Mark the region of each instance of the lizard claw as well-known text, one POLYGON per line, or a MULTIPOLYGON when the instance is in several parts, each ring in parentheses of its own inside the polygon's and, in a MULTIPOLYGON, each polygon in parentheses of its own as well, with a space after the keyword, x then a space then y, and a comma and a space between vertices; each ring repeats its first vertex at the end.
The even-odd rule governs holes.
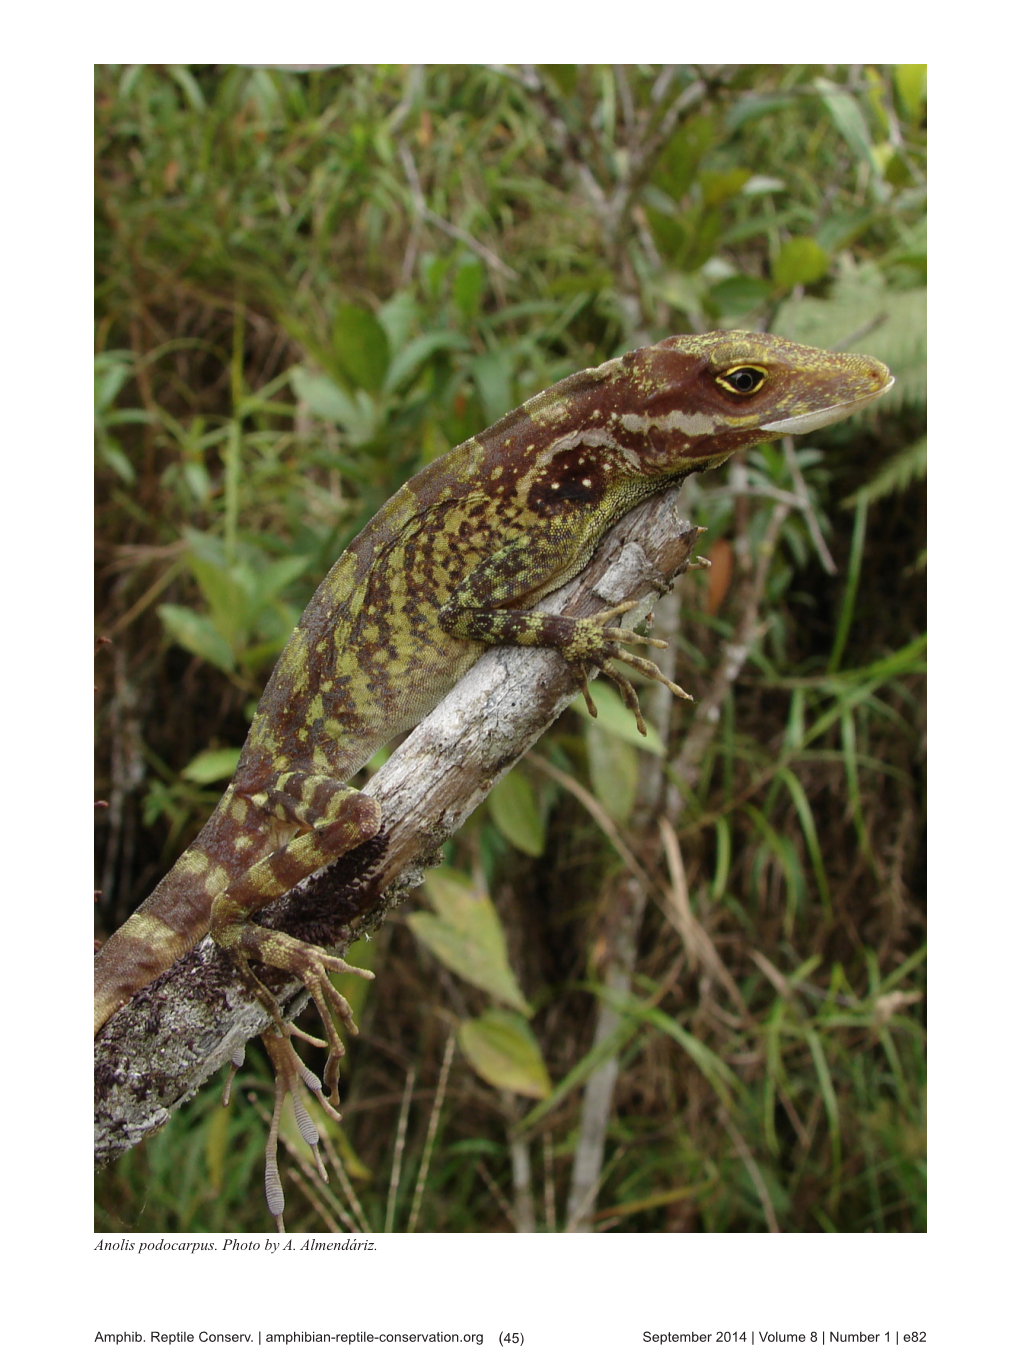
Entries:
POLYGON ((589 714, 594 718, 598 717, 597 709, 590 692, 588 671, 580 663, 571 662, 569 667, 579 690, 583 697, 589 714))
MULTIPOLYGON (((600 667, 602 673, 615 683, 626 706, 634 715, 638 731, 643 736, 647 736, 647 730, 636 691, 631 683, 616 667, 611 660, 606 660, 600 667)), ((640 658, 631 656, 627 653, 623 653, 619 658, 629 663, 640 658)))

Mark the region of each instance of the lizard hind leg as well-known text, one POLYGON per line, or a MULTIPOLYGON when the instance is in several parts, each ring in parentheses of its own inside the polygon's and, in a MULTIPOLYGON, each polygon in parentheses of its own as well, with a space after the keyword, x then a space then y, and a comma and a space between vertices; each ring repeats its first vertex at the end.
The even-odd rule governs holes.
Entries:
POLYGON ((248 987, 267 1010, 283 1039, 300 1032, 284 1022, 274 996, 252 972, 252 962, 277 968, 301 982, 317 1008, 326 1036, 325 1042, 305 1036, 328 1050, 325 1079, 334 1106, 338 1103, 337 1080, 344 1049, 334 1018, 341 1020, 353 1035, 357 1030, 349 1004, 328 978, 330 973, 353 973, 371 980, 371 971, 357 968, 319 946, 305 942, 277 929, 265 927, 251 920, 254 913, 296 886, 302 879, 375 835, 381 823, 381 809, 375 800, 319 777, 285 775, 272 800, 274 808, 284 808, 284 800, 292 797, 290 790, 319 795, 316 813, 308 802, 288 802, 285 815, 310 824, 314 815, 318 824, 238 875, 212 902, 209 927, 214 940, 227 951, 248 987))
POLYGON ((358 1034, 350 1005, 329 979, 329 973, 349 972, 370 980, 374 975, 317 946, 251 920, 253 914, 296 886, 302 879, 375 835, 381 825, 381 809, 375 800, 320 776, 283 775, 264 803, 274 815, 310 828, 241 873, 214 898, 210 912, 210 930, 214 940, 227 951, 245 985, 270 1016, 274 1029, 262 1033, 275 1073, 275 1105, 266 1152, 266 1194, 270 1210, 282 1228, 283 1195, 276 1156, 279 1122, 284 1099, 291 1094, 299 1129, 312 1150, 321 1175, 326 1175, 318 1153, 318 1133, 302 1102, 299 1082, 311 1089, 329 1115, 337 1116, 339 1068, 345 1050, 335 1022, 340 1019, 352 1034, 358 1034), (300 981, 317 1008, 327 1039, 312 1037, 284 1019, 273 992, 254 974, 252 963, 273 967, 300 981), (324 1077, 330 1100, 324 1098, 322 1084, 297 1056, 293 1044, 295 1036, 328 1050, 324 1077))

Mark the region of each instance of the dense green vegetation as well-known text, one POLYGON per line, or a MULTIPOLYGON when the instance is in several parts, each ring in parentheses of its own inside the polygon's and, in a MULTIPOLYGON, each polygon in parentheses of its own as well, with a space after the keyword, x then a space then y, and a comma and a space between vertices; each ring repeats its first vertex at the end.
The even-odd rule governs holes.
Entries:
MULTIPOLYGON (((97 307, 98 633, 111 641, 97 654, 100 934, 110 933, 198 830, 230 773, 259 692, 303 604, 345 543, 411 472, 559 377, 664 335, 740 325, 875 353, 900 379, 876 411, 796 444, 754 451, 684 488, 713 569, 689 574, 657 612, 657 631, 676 643, 669 671, 702 702, 698 710, 641 686, 657 734, 646 747, 604 692, 598 722, 569 710, 460 832, 425 896, 358 951, 377 981, 345 985, 363 1028, 347 1059, 343 1126, 323 1125, 346 1177, 324 1190, 296 1145, 284 1172, 290 1228, 481 1230, 593 1228, 641 1231, 887 1231, 925 1229, 923 1004, 925 147, 924 67, 341 67, 97 67, 97 307)), ((98 1229, 265 1229, 260 1166, 269 1068, 253 1053, 228 1111, 211 1088, 98 1181, 98 1229)))

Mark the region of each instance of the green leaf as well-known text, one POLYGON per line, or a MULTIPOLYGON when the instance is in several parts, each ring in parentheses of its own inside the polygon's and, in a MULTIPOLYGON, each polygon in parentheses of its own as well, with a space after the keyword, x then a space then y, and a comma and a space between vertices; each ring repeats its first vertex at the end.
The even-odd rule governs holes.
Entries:
POLYGON ((630 743, 606 729, 593 726, 586 730, 589 772, 593 790, 600 803, 617 822, 625 823, 632 811, 638 785, 639 763, 635 748, 630 743))
POLYGON ((162 605, 156 610, 166 630, 176 643, 193 654, 208 661, 228 674, 234 667, 234 653, 229 643, 223 639, 210 619, 186 607, 175 605, 162 605))
POLYGON ((710 898, 715 902, 721 901, 724 896, 730 869, 732 846, 732 837, 728 819, 724 817, 717 817, 714 823, 716 838, 716 866, 711 888, 710 898))
POLYGON ((467 321, 475 318, 478 313, 478 307, 485 281, 485 272, 482 263, 476 258, 472 258, 460 267, 455 278, 453 288, 453 299, 458 310, 467 321))
POLYGON ((233 774, 240 757, 240 748, 225 748, 216 750, 205 750, 196 755, 182 771, 182 777, 202 785, 217 783, 230 778, 233 774))
POLYGON ((524 853, 533 857, 541 855, 544 848, 544 827, 532 784, 524 774, 515 769, 506 773, 487 798, 487 809, 500 832, 513 845, 524 853))
POLYGON ((723 171, 709 171, 702 173, 699 179, 705 204, 709 206, 719 205, 742 190, 751 178, 752 172, 746 168, 731 168, 723 171))
POLYGON ((100 354, 95 357, 94 402, 96 411, 102 413, 110 408, 118 392, 132 372, 133 367, 114 355, 108 354, 100 354))
POLYGON ((719 1055, 715 1054, 704 1042, 686 1030, 668 1014, 657 1008, 641 1011, 641 1017, 664 1034, 674 1039, 682 1047, 713 1089, 727 1110, 732 1110, 734 1104, 732 1094, 742 1092, 741 1081, 719 1055))
POLYGON ((334 316, 332 339, 334 354, 346 376, 358 387, 374 394, 380 392, 390 364, 390 352, 389 341, 385 330, 372 312, 355 306, 341 305, 334 316))
POLYGON ((812 283, 825 275, 829 266, 829 255, 814 238, 806 236, 793 236, 783 243, 772 263, 772 275, 776 284, 784 288, 789 288, 798 284, 812 283))
POLYGON ((889 143, 884 143, 874 148, 875 161, 885 180, 897 189, 902 189, 913 184, 913 172, 899 150, 889 143))
POLYGON ((753 94, 740 99, 730 106, 725 116, 725 124, 727 132, 732 134, 745 124, 755 122, 774 113, 785 110, 796 104, 798 96, 791 94, 765 95, 753 94))
POLYGON ((347 427, 357 412, 353 399, 328 377, 314 374, 297 365, 292 372, 292 385, 299 399, 317 416, 347 427))
POLYGON ((814 872, 820 900, 827 920, 831 920, 832 904, 822 849, 809 800, 797 776, 788 767, 782 767, 776 777, 785 784, 789 791, 800 820, 803 835, 814 872))
POLYGON ((696 317, 702 306, 702 283, 699 276, 680 272, 667 272, 659 278, 659 296, 673 308, 696 317))
POLYGON ((280 556, 282 557, 261 569, 258 578, 258 586, 264 600, 271 600, 284 588, 305 571, 310 562, 310 557, 305 555, 280 556))
MULTIPOLYGON (((477 893, 469 877, 462 872, 450 869, 429 870, 425 875, 424 886, 436 914, 444 921, 465 931, 470 930, 474 924, 481 925, 488 921, 491 901, 483 895, 477 893)), ((502 929, 493 909, 492 914, 494 921, 489 934, 493 936, 495 943, 502 944, 502 929)))
POLYGON ((105 463, 118 474, 125 483, 130 484, 135 483, 135 472, 121 446, 116 440, 105 434, 100 434, 99 447, 100 454, 105 463))
POLYGON ((765 281, 741 275, 734 275, 721 280, 711 287, 709 296, 721 314, 740 315, 748 313, 760 307, 772 294, 772 287, 765 281))
POLYGON ((885 461, 874 477, 861 486, 855 493, 841 501, 841 507, 853 507, 861 497, 870 502, 907 488, 913 483, 926 478, 927 460, 926 438, 922 437, 885 461))
POLYGON ((377 308, 376 317, 386 331, 392 355, 399 351, 406 343, 419 318, 419 312, 413 291, 405 289, 397 291, 377 308))
POLYGON ((663 148, 656 162, 652 179, 654 184, 677 201, 688 191, 698 170, 699 163, 717 136, 717 130, 714 120, 706 116, 695 115, 684 120, 663 148))
POLYGON ((196 549, 186 557, 188 568, 200 587, 210 610, 212 623, 223 640, 237 644, 243 634, 243 628, 250 619, 250 598, 242 579, 235 571, 241 567, 227 567, 196 549))
POLYGON ((204 98, 194 77, 187 67, 182 65, 172 65, 167 68, 170 75, 185 95, 193 111, 200 113, 204 111, 206 107, 204 98))
POLYGON ((648 206, 645 212, 655 240, 663 255, 671 260, 680 260, 691 237, 691 231, 686 221, 678 215, 661 212, 652 206, 648 206))
POLYGON ((217 1107, 211 1115, 207 1130, 205 1146, 205 1159, 211 1187, 214 1192, 218 1192, 222 1187, 226 1171, 229 1151, 229 1133, 230 1113, 226 1107, 217 1107))
POLYGON ((415 937, 456 974, 503 1002, 530 1016, 532 1012, 509 965, 502 928, 494 906, 489 898, 474 891, 468 880, 453 871, 431 871, 426 875, 425 886, 438 916, 422 913, 409 913, 406 920, 415 937))
POLYGON ((854 96, 825 77, 817 77, 814 84, 835 125, 851 149, 860 159, 871 163, 871 146, 866 119, 854 96))
POLYGON ((722 232, 723 223, 721 209, 707 206, 695 222, 693 238, 688 247, 681 264, 687 269, 693 271, 703 266, 716 251, 722 232))
POLYGON ((481 938, 459 929, 427 913, 409 913, 405 919, 416 939, 455 974, 484 991, 494 998, 525 1012, 531 1011, 503 954, 496 957, 481 938))
POLYGON ((479 1076, 493 1086, 539 1100, 550 1096, 552 1085, 537 1042, 527 1022, 517 1014, 491 1009, 475 1019, 462 1022, 458 1032, 458 1043, 469 1062, 479 1076))
POLYGON ((448 330, 439 330, 414 339, 401 349, 393 359, 386 381, 386 392, 395 392, 413 378, 422 365, 438 351, 463 351, 469 349, 470 343, 467 337, 460 333, 448 330))
POLYGON ((573 95, 577 89, 579 77, 579 70, 576 64, 545 64, 538 67, 538 70, 551 79, 561 92, 568 97, 573 95))
POLYGON ((496 350, 474 358, 471 363, 471 370, 478 389, 487 423, 494 423, 512 408, 512 381, 513 359, 508 352, 496 350))
POLYGON ((315 415, 335 423, 344 428, 356 445, 368 442, 375 433, 377 417, 372 400, 365 393, 354 398, 327 376, 313 374, 302 367, 293 367, 291 378, 295 392, 315 415))
POLYGON ((830 1137, 831 1160, 834 1170, 838 1170, 841 1150, 841 1134, 839 1105, 828 1064, 821 1041, 816 1031, 812 1029, 805 1029, 804 1034, 817 1074, 820 1092, 823 1100, 828 1122, 830 1137))
POLYGON ((912 122, 918 123, 922 109, 926 91, 926 64, 912 65, 898 64, 893 67, 893 77, 897 93, 904 109, 912 122))

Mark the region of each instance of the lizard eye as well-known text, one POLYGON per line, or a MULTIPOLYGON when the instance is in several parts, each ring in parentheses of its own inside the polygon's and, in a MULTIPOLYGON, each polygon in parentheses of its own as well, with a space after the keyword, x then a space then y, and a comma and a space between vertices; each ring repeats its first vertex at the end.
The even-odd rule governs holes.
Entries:
POLYGON ((732 392, 743 396, 753 394, 761 388, 767 377, 766 372, 756 367, 743 365, 736 367, 715 378, 718 384, 722 387, 732 392))

